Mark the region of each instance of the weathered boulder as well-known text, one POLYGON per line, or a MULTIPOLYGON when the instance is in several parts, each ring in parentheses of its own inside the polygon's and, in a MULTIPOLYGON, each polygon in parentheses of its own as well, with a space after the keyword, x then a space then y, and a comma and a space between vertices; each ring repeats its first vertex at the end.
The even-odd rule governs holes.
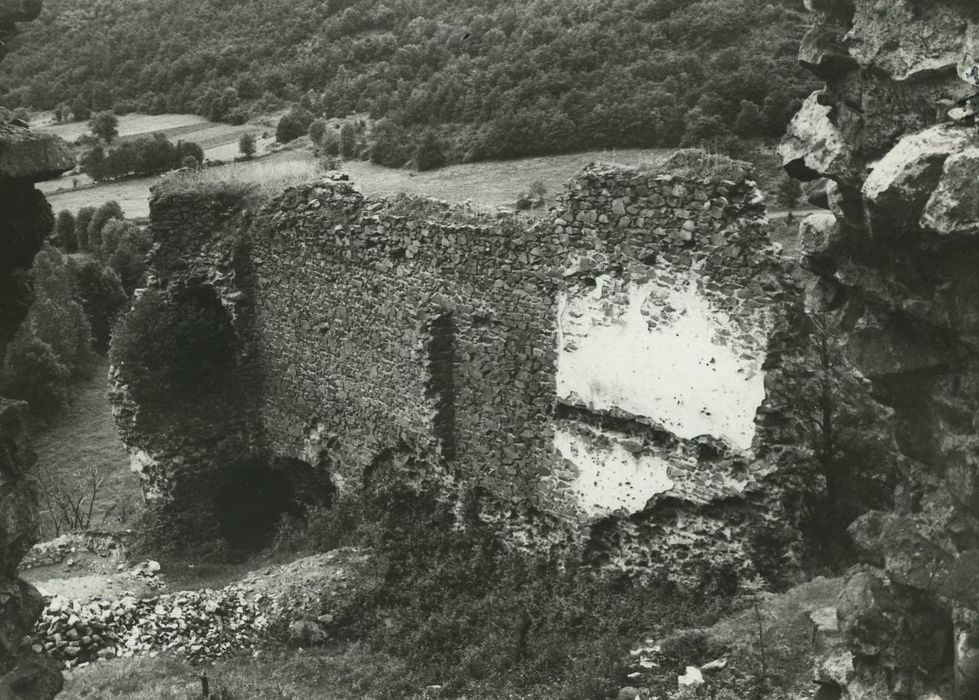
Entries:
POLYGON ((971 147, 951 155, 944 163, 944 168, 937 186, 933 188, 920 220, 921 227, 928 231, 942 235, 974 235, 979 232, 979 197, 975 196, 976 183, 979 182, 979 148, 971 147))
POLYGON ((951 638, 952 622, 948 612, 918 589, 897 584, 875 569, 859 569, 851 573, 840 595, 837 610, 841 633, 850 650, 858 660, 862 657, 874 658, 898 677, 902 671, 916 668, 940 671, 952 654, 947 641, 951 638))
POLYGON ((897 81, 911 80, 955 69, 958 64, 972 60, 972 53, 979 35, 979 27, 965 18, 959 10, 940 2, 921 3, 910 0, 892 0, 888 2, 857 2, 851 30, 848 36, 849 52, 861 67, 881 71, 897 81))
POLYGON ((817 92, 809 96, 798 113, 794 116, 778 149, 784 168, 790 176, 803 181, 809 181, 824 177, 835 179, 849 177, 852 166, 850 149, 832 118, 833 107, 824 104, 821 93, 817 92))
POLYGON ((33 182, 51 179, 74 167, 75 163, 66 143, 63 139, 52 134, 44 134, 33 132, 28 128, 8 123, 0 123, 0 178, 5 178, 33 182))
POLYGON ((844 240, 842 229, 834 215, 829 212, 811 214, 800 223, 799 240, 803 255, 801 264, 807 269, 814 271, 820 271, 825 270, 832 273, 834 251, 838 251, 844 240))
POLYGON ((802 64, 818 76, 828 79, 843 75, 853 69, 856 62, 847 50, 844 42, 845 34, 845 28, 838 25, 822 25, 812 27, 806 34, 800 47, 799 59, 802 64))
POLYGON ((945 161, 975 141, 975 135, 972 130, 957 124, 940 124, 904 137, 876 164, 864 183, 862 191, 867 211, 867 222, 873 236, 881 236, 911 227, 920 219, 925 206, 942 177, 945 161))

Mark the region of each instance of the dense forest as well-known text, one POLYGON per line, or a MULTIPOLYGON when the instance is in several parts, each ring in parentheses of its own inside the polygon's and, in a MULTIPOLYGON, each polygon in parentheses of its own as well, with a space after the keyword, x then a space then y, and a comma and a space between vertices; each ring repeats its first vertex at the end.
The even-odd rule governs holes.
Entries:
POLYGON ((219 121, 241 122, 250 117, 295 105, 316 116, 335 117, 364 113, 411 139, 436 132, 451 160, 498 158, 606 147, 706 145, 723 150, 739 137, 778 136, 813 82, 796 64, 796 53, 805 25, 801 0, 531 0, 472 0, 466 3, 438 0, 47 0, 41 19, 26 27, 5 63, 3 106, 53 109, 82 118, 95 111, 194 112, 219 121))

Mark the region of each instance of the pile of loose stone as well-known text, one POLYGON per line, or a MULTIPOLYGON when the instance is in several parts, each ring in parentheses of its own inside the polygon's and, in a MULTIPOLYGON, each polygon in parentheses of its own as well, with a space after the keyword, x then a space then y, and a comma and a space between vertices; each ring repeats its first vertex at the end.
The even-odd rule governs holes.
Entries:
MULTIPOLYGON (((356 549, 345 548, 249 573, 240 580, 224 588, 174 592, 139 598, 128 593, 119 599, 96 598, 86 603, 56 595, 50 597, 29 641, 35 651, 49 655, 70 668, 83 666, 97 660, 167 653, 179 654, 195 663, 255 650, 279 635, 292 646, 307 646, 325 642, 335 613, 344 609, 350 592, 356 589, 356 572, 368 559, 356 549)), ((143 561, 128 572, 152 589, 163 587, 163 581, 156 576, 160 569, 158 562, 143 561)))
POLYGON ((245 591, 232 589, 205 590, 162 595, 142 600, 129 596, 116 600, 98 599, 85 604, 56 596, 50 599, 31 639, 34 650, 48 654, 70 667, 101 659, 133 656, 163 651, 179 653, 193 661, 212 659, 255 648, 269 620, 264 612, 264 595, 249 599, 245 591))

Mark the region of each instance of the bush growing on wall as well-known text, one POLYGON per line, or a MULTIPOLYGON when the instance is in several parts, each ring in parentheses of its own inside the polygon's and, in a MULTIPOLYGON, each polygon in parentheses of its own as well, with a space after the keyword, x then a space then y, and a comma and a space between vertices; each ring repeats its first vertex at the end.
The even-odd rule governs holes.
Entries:
POLYGON ((376 650, 405 660, 421 679, 436 678, 455 694, 476 697, 505 687, 516 696, 539 697, 531 691, 562 678, 560 691, 552 697, 612 697, 621 686, 630 643, 652 629, 702 624, 720 612, 724 602, 704 606, 668 586, 644 585, 579 567, 561 571, 556 562, 508 549, 497 530, 479 520, 480 498, 492 498, 470 489, 457 500, 385 475, 381 467, 364 490, 355 521, 375 555, 370 579, 378 584, 363 588, 348 609, 354 614, 335 620, 340 633, 371 645, 376 650))
POLYGON ((212 291, 202 288, 186 291, 182 297, 173 300, 158 290, 150 289, 139 296, 132 308, 118 323, 111 341, 110 354, 113 364, 119 367, 125 382, 132 387, 134 398, 138 401, 159 399, 177 392, 186 396, 196 396, 222 385, 233 367, 233 350, 234 336, 228 316, 212 291))

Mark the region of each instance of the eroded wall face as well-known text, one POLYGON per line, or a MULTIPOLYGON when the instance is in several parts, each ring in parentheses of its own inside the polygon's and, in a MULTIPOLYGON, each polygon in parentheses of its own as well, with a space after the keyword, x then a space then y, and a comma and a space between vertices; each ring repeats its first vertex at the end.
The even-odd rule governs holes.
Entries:
MULTIPOLYGON (((235 321, 240 365, 253 380, 240 413, 258 424, 241 443, 258 444, 263 454, 295 459, 329 472, 341 488, 357 491, 376 468, 414 454, 455 485, 482 486, 503 504, 528 504, 571 537, 589 537, 587 525, 613 514, 641 515, 607 552, 617 566, 679 576, 685 565, 670 552, 723 543, 722 554, 741 566, 751 558, 748 531, 755 516, 774 520, 779 487, 761 486, 776 470, 753 463, 754 414, 761 401, 769 337, 792 297, 781 264, 769 246, 754 185, 741 174, 736 181, 660 176, 620 167, 591 167, 571 183, 562 207, 540 222, 480 215, 422 198, 367 201, 344 179, 329 179, 288 190, 254 215, 202 214, 210 234, 182 220, 180 197, 156 197, 153 212, 159 281, 171 288, 203 281, 215 290, 235 321), (696 512, 697 532, 680 533, 696 512), (237 240, 222 253, 217 241, 237 240)), ((128 432, 130 446, 153 457, 149 468, 164 481, 189 468, 178 452, 167 456, 139 444, 138 430, 128 432)), ((501 508, 509 527, 513 510, 501 508)))
POLYGON ((649 178, 610 170, 586 172, 572 188, 556 229, 578 243, 563 267, 564 282, 557 298, 555 387, 558 404, 574 410, 572 418, 557 423, 555 445, 578 506, 591 516, 620 512, 639 513, 656 497, 683 493, 690 471, 687 460, 671 453, 676 445, 706 437, 730 455, 749 452, 756 437, 756 412, 765 399, 765 366, 771 337, 784 315, 788 294, 779 264, 759 223, 760 210, 750 184, 664 177, 649 178))
POLYGON ((554 280, 546 273, 557 246, 545 250, 537 236, 507 222, 466 217, 419 200, 404 204, 408 213, 366 204, 347 182, 337 182, 293 190, 274 205, 282 215, 259 219, 253 228, 253 256, 262 262, 256 267, 255 288, 258 353, 266 375, 262 410, 268 435, 276 453, 291 454, 302 449, 313 426, 324 425, 331 437, 331 457, 342 479, 356 487, 368 466, 384 450, 400 446, 441 459, 476 483, 484 483, 512 498, 534 498, 551 449, 549 424, 553 391, 554 280))
POLYGON ((401 207, 369 205, 344 181, 292 189, 255 223, 251 237, 255 261, 256 338, 266 377, 262 410, 268 435, 276 454, 300 453, 310 431, 328 427, 339 472, 354 483, 380 452, 401 443, 439 456, 467 478, 510 496, 546 502, 588 516, 615 510, 641 511, 650 497, 673 487, 663 456, 637 455, 619 444, 630 435, 570 429, 553 419, 557 401, 594 413, 623 415, 684 440, 713 435, 735 451, 748 450, 754 437, 754 414, 764 397, 762 367, 778 304, 777 267, 756 224, 744 223, 760 213, 751 184, 683 181, 611 169, 583 175, 566 211, 576 218, 532 226, 470 217, 420 201, 404 200, 401 207))

